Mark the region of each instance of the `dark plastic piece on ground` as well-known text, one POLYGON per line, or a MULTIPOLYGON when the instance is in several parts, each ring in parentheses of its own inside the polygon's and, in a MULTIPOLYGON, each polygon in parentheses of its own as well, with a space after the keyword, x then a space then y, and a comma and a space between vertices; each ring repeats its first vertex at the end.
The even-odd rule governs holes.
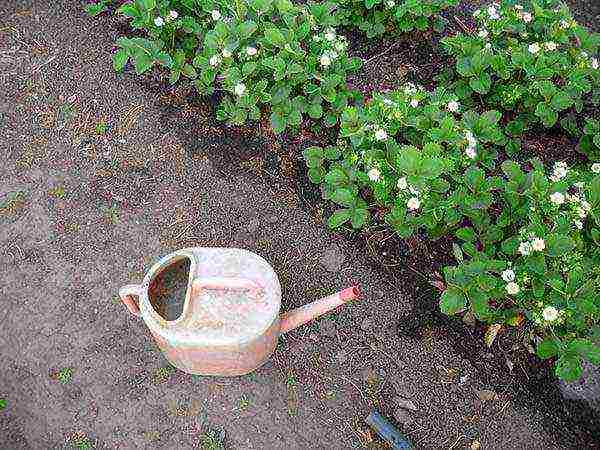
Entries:
POLYGON ((413 450, 414 448, 404 436, 389 422, 378 412, 373 410, 366 419, 367 423, 376 430, 380 437, 382 438, 391 445, 393 449, 404 450, 413 450))

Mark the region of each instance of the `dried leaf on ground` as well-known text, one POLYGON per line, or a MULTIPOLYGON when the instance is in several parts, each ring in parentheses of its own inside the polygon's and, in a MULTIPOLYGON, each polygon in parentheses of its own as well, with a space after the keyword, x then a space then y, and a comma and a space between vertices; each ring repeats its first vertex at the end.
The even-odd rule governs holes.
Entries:
POLYGON ((496 392, 492 390, 475 390, 476 393, 478 397, 481 401, 490 401, 497 400, 498 396, 496 392))
POLYGON ((502 324, 491 324, 485 334, 485 342, 488 347, 491 347, 499 332, 502 328, 502 324))

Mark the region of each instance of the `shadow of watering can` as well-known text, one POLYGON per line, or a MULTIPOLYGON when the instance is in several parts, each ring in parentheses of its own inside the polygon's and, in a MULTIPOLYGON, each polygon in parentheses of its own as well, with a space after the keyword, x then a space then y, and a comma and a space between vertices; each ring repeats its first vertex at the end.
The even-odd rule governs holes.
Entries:
POLYGON ((280 334, 287 332, 359 296, 359 287, 351 287, 279 316, 281 293, 280 283, 273 269, 263 258, 246 250, 227 248, 202 248, 196 247, 179 250, 160 259, 149 271, 140 285, 125 285, 119 291, 120 297, 131 313, 142 317, 159 347, 174 366, 188 373, 203 375, 234 376, 249 373, 263 364, 274 351, 280 334), (153 306, 157 281, 174 268, 189 266, 186 283, 183 306, 177 318, 165 317, 153 306))

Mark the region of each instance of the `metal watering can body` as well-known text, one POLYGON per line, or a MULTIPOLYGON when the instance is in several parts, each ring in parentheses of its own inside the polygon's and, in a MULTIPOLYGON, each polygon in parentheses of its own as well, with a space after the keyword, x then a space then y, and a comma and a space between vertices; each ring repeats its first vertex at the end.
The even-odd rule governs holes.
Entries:
POLYGON ((279 335, 307 322, 358 296, 358 287, 352 287, 299 308, 280 316, 281 296, 281 286, 273 269, 263 258, 246 250, 230 248, 205 248, 195 247, 176 251, 160 259, 149 271, 140 285, 125 285, 119 291, 120 297, 131 313, 142 317, 159 347, 174 366, 188 373, 202 375, 233 376, 247 374, 262 365, 274 351, 279 335), (182 311, 177 318, 167 319, 156 310, 151 301, 152 290, 156 290, 156 281, 163 273, 182 263, 186 263, 189 267, 182 311))

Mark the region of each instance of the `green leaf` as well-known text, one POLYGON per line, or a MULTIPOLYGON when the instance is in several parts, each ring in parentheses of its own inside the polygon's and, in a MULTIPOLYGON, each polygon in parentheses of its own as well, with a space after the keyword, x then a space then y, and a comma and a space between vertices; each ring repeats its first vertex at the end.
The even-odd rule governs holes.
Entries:
POLYGON ((279 47, 284 47, 287 42, 286 38, 279 29, 275 28, 265 29, 264 36, 268 43, 274 46, 279 47))
POLYGON ((349 207, 353 206, 355 201, 355 196, 351 190, 347 188, 339 188, 335 190, 332 200, 336 203, 342 206, 349 207))
POLYGON ((551 338, 547 338, 538 344, 537 351, 537 355, 542 359, 547 359, 556 356, 558 353, 560 348, 558 342, 551 338))
POLYGON ((575 248, 575 243, 570 237, 565 235, 551 234, 547 240, 547 250, 548 256, 554 257, 558 257, 563 256, 575 248))
POLYGON ((473 311, 478 319, 482 319, 486 318, 490 312, 488 302, 489 297, 484 292, 478 291, 472 291, 469 293, 469 297, 473 311))
POLYGON ((448 315, 452 315, 460 311, 465 307, 466 303, 466 299, 464 294, 459 288, 450 287, 443 292, 440 299, 440 309, 443 313, 448 315))
POLYGON ((147 71, 152 67, 154 63, 154 59, 148 54, 142 51, 139 51, 134 54, 134 64, 137 75, 141 75, 147 71))
POLYGON ((341 156, 341 152, 338 147, 333 146, 329 146, 324 149, 324 157, 329 160, 332 161, 337 160, 341 156))
POLYGON ((122 72, 129 58, 128 52, 125 49, 121 48, 114 54, 112 59, 113 61, 113 67, 116 72, 122 72))
POLYGON ((338 228, 345 223, 351 218, 352 212, 350 209, 342 209, 335 211, 333 215, 329 218, 328 222, 328 226, 333 229, 338 228))
POLYGON ((107 10, 107 5, 105 0, 103 0, 98 3, 85 6, 85 10, 90 16, 94 17, 100 14, 104 11, 107 10))
POLYGON ((326 182, 332 185, 337 185, 346 183, 348 181, 348 177, 347 176, 342 169, 337 168, 333 168, 335 169, 330 170, 326 176, 325 179, 326 182))
POLYGON ((247 39, 248 38, 256 31, 258 27, 256 23, 251 20, 249 20, 239 24, 237 28, 238 35, 243 39, 247 39))
POLYGON ((325 170, 322 166, 318 166, 318 167, 309 168, 308 172, 308 176, 312 183, 317 184, 321 183, 323 180, 325 174, 325 170))
POLYGON ((572 382, 578 380, 582 373, 581 358, 578 354, 566 353, 560 356, 556 363, 555 368, 555 373, 557 377, 563 380, 568 382, 572 382))
POLYGON ((490 75, 486 72, 483 72, 477 77, 469 80, 469 86, 476 92, 480 94, 486 94, 490 90, 492 82, 490 75))
POLYGON ((570 342, 568 347, 576 351, 580 355, 591 363, 596 365, 600 365, 600 346, 595 344, 590 341, 586 339, 578 338, 570 342))
POLYGON ((456 237, 464 241, 468 242, 472 242, 476 240, 475 234, 472 228, 470 227, 464 227, 456 231, 456 237))
POLYGON ((562 91, 557 91, 555 95, 552 97, 551 104, 552 108, 557 111, 562 111, 572 106, 573 102, 571 98, 566 92, 562 91))
POLYGON ((369 213, 367 209, 359 208, 355 208, 352 214, 351 221, 351 223, 354 229, 358 229, 364 226, 369 216, 369 213))

